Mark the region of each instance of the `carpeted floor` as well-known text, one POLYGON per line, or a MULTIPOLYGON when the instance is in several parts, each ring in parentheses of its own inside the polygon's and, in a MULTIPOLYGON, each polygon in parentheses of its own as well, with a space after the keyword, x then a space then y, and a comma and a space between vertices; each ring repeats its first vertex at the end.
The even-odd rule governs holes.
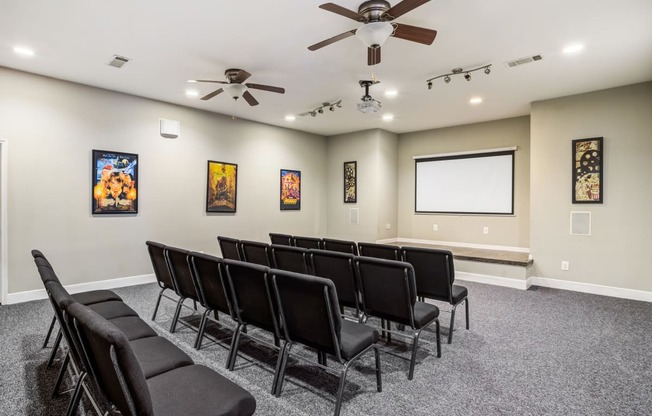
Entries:
MULTIPOLYGON (((460 281, 470 289, 471 330, 464 330, 464 307, 458 309, 456 328, 452 345, 442 343, 442 358, 436 358, 434 327, 423 332, 413 381, 407 381, 408 346, 400 342, 382 343, 383 392, 376 392, 372 352, 349 371, 341 415, 652 415, 652 304, 544 288, 525 291, 460 281)), ((182 324, 174 335, 168 332, 174 304, 164 300, 153 328, 183 349, 198 363, 207 365, 250 391, 257 399, 257 415, 331 415, 339 379, 301 361, 293 360, 280 399, 269 394, 277 352, 252 341, 244 343, 233 373, 224 369, 231 332, 211 323, 207 332, 223 341, 214 344, 208 340, 199 352, 192 347, 196 333, 182 324)), ((56 415, 65 413, 67 397, 49 399, 59 363, 49 370, 45 365, 51 349, 40 349, 52 313, 48 301, 37 301, 0 307, 0 415, 56 415)), ((115 290, 146 320, 150 319, 158 288, 153 284, 115 290)), ((200 316, 186 308, 184 321, 196 325, 200 316)), ((449 313, 442 313, 442 333, 447 333, 449 313)), ((307 358, 317 360, 314 353, 298 349, 307 358)), ((329 362, 330 368, 339 369, 339 365, 329 362)), ((448 310, 448 305, 439 305, 441 309, 448 310)))

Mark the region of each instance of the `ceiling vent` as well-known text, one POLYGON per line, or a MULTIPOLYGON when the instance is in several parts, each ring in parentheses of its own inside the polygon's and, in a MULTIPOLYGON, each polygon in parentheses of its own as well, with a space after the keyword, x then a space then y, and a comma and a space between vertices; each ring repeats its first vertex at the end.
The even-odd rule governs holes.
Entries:
POLYGON ((510 61, 505 62, 505 65, 510 68, 511 68, 529 63, 541 60, 542 56, 540 54, 536 54, 538 55, 529 56, 510 61))
POLYGON ((111 67, 120 68, 130 61, 130 59, 123 56, 117 55, 113 55, 112 59, 106 64, 111 67))

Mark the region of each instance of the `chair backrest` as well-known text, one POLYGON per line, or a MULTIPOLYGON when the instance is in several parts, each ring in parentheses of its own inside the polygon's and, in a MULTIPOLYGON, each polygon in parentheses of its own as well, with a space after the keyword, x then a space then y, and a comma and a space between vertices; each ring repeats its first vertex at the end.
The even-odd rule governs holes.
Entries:
POLYGON ((286 339, 293 342, 298 342, 336 356, 340 360, 341 319, 338 309, 337 293, 333 282, 329 279, 275 269, 270 272, 273 287, 283 324, 283 329, 286 339))
POLYGON ((35 257, 34 260, 38 271, 42 281, 45 284, 50 281, 55 281, 53 282, 61 283, 60 282, 53 269, 50 263, 43 257, 35 257))
POLYGON ((453 256, 451 252, 446 250, 410 247, 401 247, 402 260, 409 263, 414 267, 417 292, 418 296, 446 301, 452 303, 452 287, 454 279, 454 273, 453 256))
POLYGON ((322 249, 332 251, 347 253, 354 255, 358 255, 358 249, 356 243, 353 241, 340 240, 336 239, 322 238, 322 249))
POLYGON ((271 287, 269 283, 269 268, 255 264, 232 260, 223 260, 223 278, 226 278, 227 285, 231 293, 233 316, 238 322, 245 324, 251 324, 280 336, 280 331, 278 323, 278 310, 275 302, 272 297, 271 287))
POLYGON ((189 298, 195 300, 200 300, 197 291, 191 270, 187 259, 190 252, 184 249, 167 246, 165 248, 165 254, 172 277, 178 290, 177 293, 180 297, 189 298))
POLYGON ((273 233, 269 233, 271 244, 282 245, 286 245, 291 246, 292 244, 292 235, 287 234, 273 233))
POLYGON ((153 410, 151 398, 145 377, 126 336, 114 325, 84 305, 77 303, 73 303, 67 308, 66 313, 70 318, 84 352, 84 358, 90 368, 90 372, 95 380, 108 405, 113 404, 124 415, 153 415, 153 410))
POLYGON ((311 237, 297 236, 293 236, 293 246, 300 247, 308 249, 321 249, 321 238, 311 237))
POLYGON ((367 315, 389 320, 414 327, 414 306, 416 302, 416 288, 413 268, 409 263, 361 256, 357 256, 354 261, 358 274, 363 309, 367 315))
POLYGON ((242 256, 241 260, 250 263, 258 264, 264 266, 271 267, 271 259, 270 246, 266 243, 253 241, 241 240, 241 252, 242 256))
POLYGON ((324 250, 309 250, 309 255, 312 273, 317 276, 327 278, 333 282, 336 288, 340 306, 352 307, 359 311, 359 295, 357 285, 357 278, 353 262, 354 256, 350 254, 324 250))
POLYGON ((188 256, 188 260, 193 274, 200 299, 200 303, 205 307, 225 313, 231 314, 230 299, 227 295, 230 291, 227 291, 222 278, 221 266, 222 260, 221 258, 205 254, 195 252, 191 252, 188 256))
POLYGON ((372 243, 358 242, 359 256, 363 256, 396 261, 400 260, 400 252, 399 254, 400 247, 391 245, 372 243))
POLYGON ((158 242, 146 241, 146 243, 157 282, 161 288, 167 288, 176 291, 174 283, 168 267, 164 252, 166 246, 158 242))
POLYGON ((233 238, 221 236, 217 236, 218 242, 222 254, 222 258, 227 259, 238 260, 242 259, 240 244, 240 240, 233 238))
POLYGON ((308 254, 309 252, 307 248, 285 246, 271 245, 271 251, 273 263, 273 267, 278 269, 300 273, 310 274, 308 254))

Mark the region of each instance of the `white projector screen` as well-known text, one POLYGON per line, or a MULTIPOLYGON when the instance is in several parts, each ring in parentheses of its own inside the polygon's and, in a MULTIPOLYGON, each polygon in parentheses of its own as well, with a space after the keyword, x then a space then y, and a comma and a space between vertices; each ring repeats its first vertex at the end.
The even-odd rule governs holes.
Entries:
POLYGON ((424 158, 415 160, 416 183, 415 188, 415 212, 420 213, 494 214, 513 214, 513 192, 514 150, 505 151, 424 158))

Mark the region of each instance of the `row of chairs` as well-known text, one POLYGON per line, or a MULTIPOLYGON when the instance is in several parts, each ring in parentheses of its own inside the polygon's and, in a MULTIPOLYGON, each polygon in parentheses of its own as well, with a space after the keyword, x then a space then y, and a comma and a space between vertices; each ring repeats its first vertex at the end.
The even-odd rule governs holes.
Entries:
POLYGON ((452 344, 454 328, 456 308, 464 302, 466 310, 466 329, 469 329, 469 310, 468 291, 466 287, 454 284, 455 276, 453 254, 447 250, 360 242, 322 238, 293 236, 286 234, 270 233, 271 245, 260 242, 241 240, 220 236, 218 242, 224 258, 239 260, 303 273, 312 273, 306 260, 301 261, 301 257, 305 257, 305 249, 320 249, 357 255, 410 263, 414 269, 418 297, 423 302, 426 298, 448 303, 452 306, 447 343, 452 344))
POLYGON ((209 368, 195 364, 190 357, 165 338, 161 337, 130 308, 120 300, 115 299, 83 305, 70 295, 61 284, 50 263, 40 251, 34 249, 32 253, 68 348, 54 387, 54 395, 58 394, 66 373, 70 372, 73 377, 74 386, 66 415, 75 415, 84 393, 99 416, 106 413, 128 415, 192 414, 197 415, 252 415, 256 409, 256 400, 248 392, 209 368))

